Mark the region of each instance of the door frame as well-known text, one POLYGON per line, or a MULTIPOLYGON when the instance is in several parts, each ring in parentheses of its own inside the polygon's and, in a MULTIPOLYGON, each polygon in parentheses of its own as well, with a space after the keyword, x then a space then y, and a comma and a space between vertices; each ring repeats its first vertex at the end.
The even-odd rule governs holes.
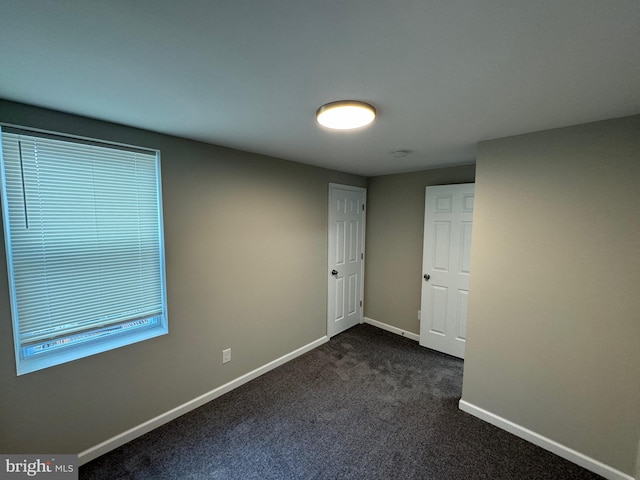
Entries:
POLYGON ((364 323, 364 279, 366 255, 365 252, 365 246, 367 202, 367 188, 330 182, 328 185, 328 210, 327 223, 328 227, 327 236, 327 268, 326 272, 327 298, 326 319, 327 337, 332 338, 330 325, 332 321, 330 314, 329 295, 329 290, 332 286, 331 270, 332 268, 330 252, 330 248, 333 234, 335 233, 331 222, 332 196, 333 189, 338 188, 344 190, 348 190, 362 193, 363 197, 362 231, 361 244, 362 259, 361 260, 360 278, 361 278, 359 295, 361 304, 359 317, 359 324, 364 323))

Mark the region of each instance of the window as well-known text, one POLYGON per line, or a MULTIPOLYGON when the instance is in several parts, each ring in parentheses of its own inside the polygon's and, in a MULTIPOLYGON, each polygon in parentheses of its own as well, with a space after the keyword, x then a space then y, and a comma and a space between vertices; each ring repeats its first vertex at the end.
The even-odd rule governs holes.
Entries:
POLYGON ((161 199, 159 152, 6 127, 2 127, 0 157, 3 214, 17 370, 20 375, 168 333, 161 199))

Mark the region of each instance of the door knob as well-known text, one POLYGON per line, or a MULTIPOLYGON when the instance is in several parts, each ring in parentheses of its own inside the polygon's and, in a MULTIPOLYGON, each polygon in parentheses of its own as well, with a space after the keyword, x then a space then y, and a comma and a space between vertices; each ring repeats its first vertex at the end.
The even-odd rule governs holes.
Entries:
POLYGON ((335 276, 339 275, 338 274, 338 271, 334 269, 334 270, 331 271, 331 274, 335 276))
POLYGON ((422 277, 426 280, 424 281, 429 281, 430 277, 430 275, 428 274, 426 274, 422 277))

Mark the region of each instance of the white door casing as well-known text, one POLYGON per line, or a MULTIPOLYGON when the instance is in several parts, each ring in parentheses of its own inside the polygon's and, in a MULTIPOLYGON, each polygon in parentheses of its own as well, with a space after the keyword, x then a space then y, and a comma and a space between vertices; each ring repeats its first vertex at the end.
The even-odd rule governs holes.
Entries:
POLYGON ((329 187, 328 290, 328 323, 327 334, 331 337, 363 321, 364 265, 364 245, 366 189, 362 188, 330 183, 329 187))
POLYGON ((420 345, 464 359, 469 286, 469 273, 474 195, 474 184, 460 184, 426 187, 423 257, 423 272, 421 302, 420 345))

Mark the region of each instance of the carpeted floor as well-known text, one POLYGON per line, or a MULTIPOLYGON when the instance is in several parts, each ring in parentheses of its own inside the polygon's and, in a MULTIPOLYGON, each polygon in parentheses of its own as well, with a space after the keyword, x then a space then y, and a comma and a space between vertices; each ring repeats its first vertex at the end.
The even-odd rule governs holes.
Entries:
POLYGON ((81 467, 80 479, 112 480, 123 479, 148 480, 175 479, 404 479, 463 480, 486 479, 531 480, 596 480, 600 477, 459 410, 458 403, 461 394, 463 361, 417 346, 415 342, 367 325, 359 325, 335 337, 326 344, 155 430, 81 467))

